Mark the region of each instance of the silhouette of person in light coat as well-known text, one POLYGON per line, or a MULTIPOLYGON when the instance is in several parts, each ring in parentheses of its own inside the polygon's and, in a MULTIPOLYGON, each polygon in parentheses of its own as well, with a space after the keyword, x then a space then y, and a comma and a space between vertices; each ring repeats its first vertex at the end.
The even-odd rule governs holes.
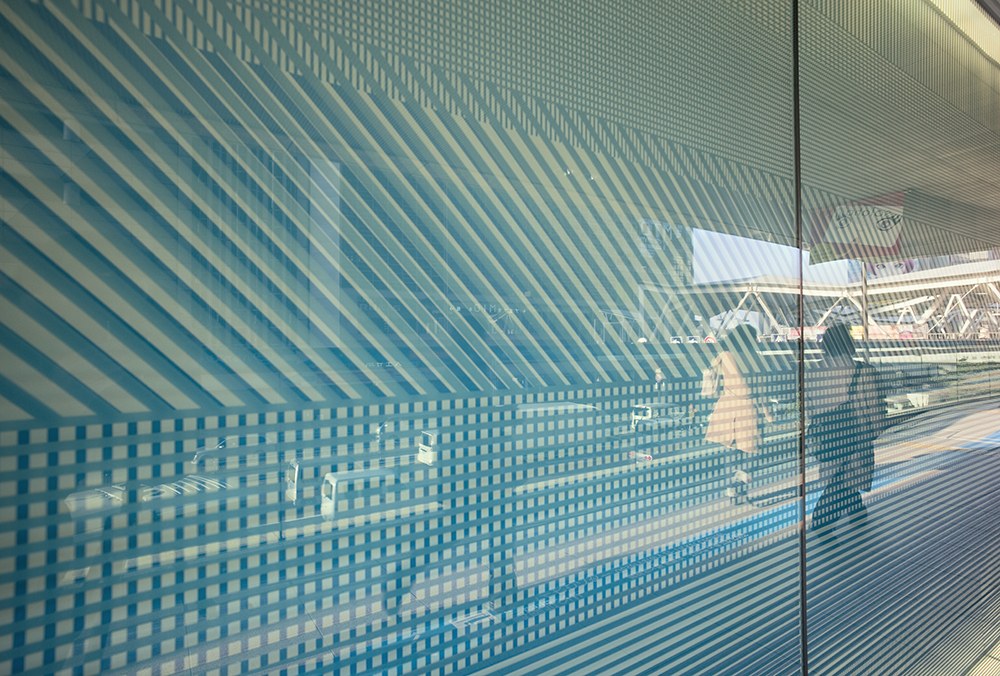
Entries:
POLYGON ((734 504, 746 502, 752 477, 754 457, 761 451, 761 429, 768 416, 766 411, 755 398, 746 378, 761 368, 757 330, 745 323, 731 330, 718 344, 723 348, 703 374, 702 389, 703 396, 717 399, 707 421, 705 440, 723 445, 729 451, 728 464, 731 476, 726 492, 734 504))

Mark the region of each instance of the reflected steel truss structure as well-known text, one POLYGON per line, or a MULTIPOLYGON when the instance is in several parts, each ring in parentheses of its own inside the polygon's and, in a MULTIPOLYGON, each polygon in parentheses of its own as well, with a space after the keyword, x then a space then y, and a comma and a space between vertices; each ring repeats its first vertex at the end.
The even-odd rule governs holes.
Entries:
POLYGON ((720 332, 741 321, 755 323, 764 335, 796 337, 796 303, 800 293, 805 304, 805 335, 815 335, 835 321, 867 326, 868 338, 929 338, 962 340, 995 338, 1000 329, 1000 261, 989 260, 918 271, 881 279, 861 280, 838 284, 809 281, 801 283, 795 278, 767 277, 695 286, 685 291, 644 285, 639 291, 639 307, 643 309, 642 321, 651 335, 697 331, 700 322, 702 332, 720 332), (702 317, 715 317, 710 326, 702 317))

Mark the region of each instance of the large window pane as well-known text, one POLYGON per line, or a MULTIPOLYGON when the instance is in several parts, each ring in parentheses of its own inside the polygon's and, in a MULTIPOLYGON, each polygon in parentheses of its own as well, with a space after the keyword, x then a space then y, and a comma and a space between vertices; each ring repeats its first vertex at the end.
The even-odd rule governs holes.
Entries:
POLYGON ((749 3, 724 13, 694 4, 363 2, 97 2, 3 7, 4 287, 3 425, 7 588, 4 665, 9 670, 243 672, 248 670, 459 671, 796 671, 800 653, 796 382, 793 353, 771 341, 795 324, 795 296, 763 306, 744 280, 766 274, 797 287, 793 180, 791 7, 786 3, 749 3), (743 341, 720 358, 728 331, 748 325, 769 342, 743 341), (773 420, 746 403, 759 396, 773 404, 773 420), (711 364, 726 382, 702 389, 711 364))
POLYGON ((996 45, 962 34, 954 5, 925 1, 845 7, 842 2, 646 3, 252 0, 75 1, 0 5, 0 256, 0 534, 0 671, 36 673, 802 673, 961 673, 999 641, 993 527, 1000 286, 996 45))
MULTIPOLYGON (((807 353, 805 409, 811 420, 807 443, 807 604, 809 661, 815 673, 964 673, 1000 639, 994 577, 998 552, 993 534, 996 502, 989 478, 995 473, 997 348, 997 257, 1000 192, 997 188, 996 58, 961 33, 934 3, 882 3, 848 8, 841 3, 805 2, 801 15, 803 200, 809 258, 806 279, 815 268, 825 270, 804 302, 807 326, 824 340, 807 353)), ((942 3, 964 11, 973 11, 972 3, 942 3)))

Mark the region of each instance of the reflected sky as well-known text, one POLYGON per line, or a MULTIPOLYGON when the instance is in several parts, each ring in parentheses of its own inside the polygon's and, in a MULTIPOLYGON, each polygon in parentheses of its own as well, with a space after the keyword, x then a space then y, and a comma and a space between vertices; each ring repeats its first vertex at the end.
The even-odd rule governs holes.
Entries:
MULTIPOLYGON (((798 248, 722 233, 693 229, 693 267, 694 283, 698 284, 747 279, 764 276, 799 278, 799 252, 798 248)), ((809 266, 809 253, 805 252, 805 280, 826 283, 847 283, 851 275, 852 261, 835 261, 809 266)))

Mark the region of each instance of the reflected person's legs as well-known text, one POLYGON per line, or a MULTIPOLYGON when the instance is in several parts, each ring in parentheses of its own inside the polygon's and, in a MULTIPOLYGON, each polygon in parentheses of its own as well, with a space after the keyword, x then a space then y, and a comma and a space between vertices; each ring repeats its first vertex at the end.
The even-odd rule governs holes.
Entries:
POLYGON ((837 513, 838 505, 837 489, 832 478, 831 480, 825 487, 812 513, 812 528, 817 530, 824 528, 833 524, 840 515, 837 513))
POLYGON ((812 520, 812 528, 819 529, 833 525, 844 515, 852 514, 865 515, 866 509, 860 491, 849 484, 846 468, 842 465, 836 468, 829 480, 813 511, 812 520))
POLYGON ((729 477, 729 483, 725 494, 730 497, 732 504, 742 504, 748 502, 749 486, 752 480, 753 472, 753 460, 754 456, 739 449, 729 449, 728 458, 727 476, 729 477))

